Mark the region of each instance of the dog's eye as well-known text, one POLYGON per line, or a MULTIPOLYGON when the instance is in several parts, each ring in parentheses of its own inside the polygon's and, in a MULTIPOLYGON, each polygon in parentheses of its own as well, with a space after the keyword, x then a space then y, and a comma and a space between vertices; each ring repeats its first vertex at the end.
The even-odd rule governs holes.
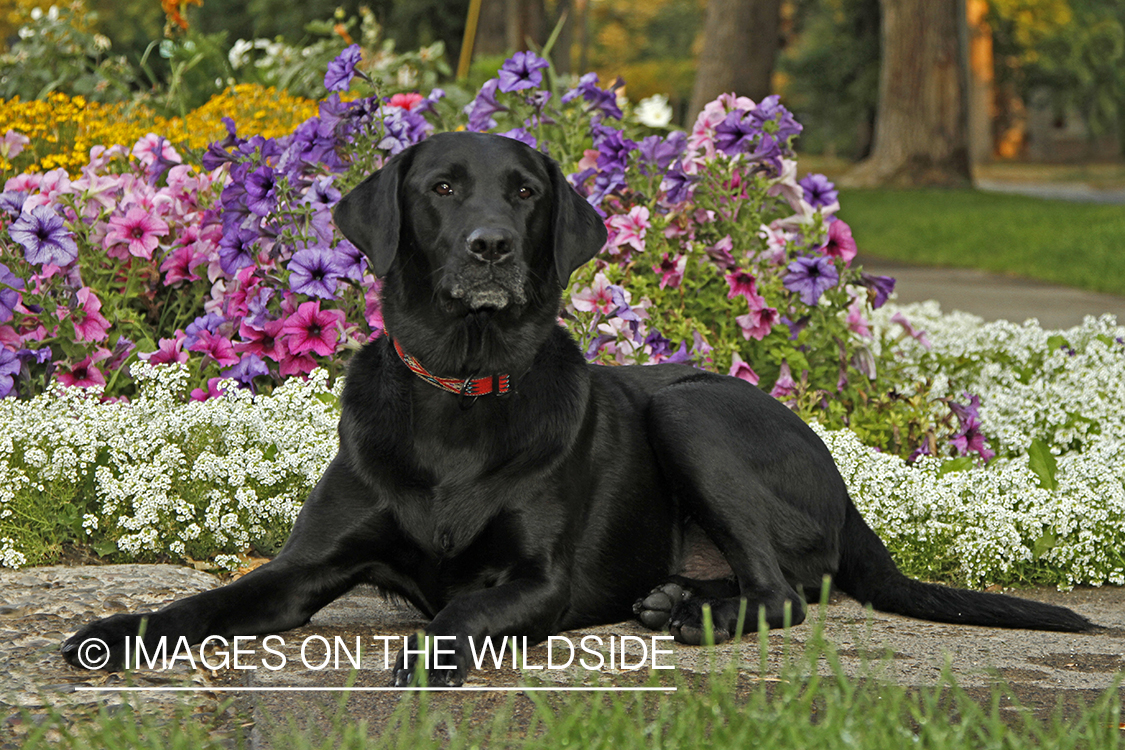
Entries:
POLYGON ((530 188, 525 186, 520 189, 518 193, 519 197, 525 200, 530 198, 534 195, 534 191, 530 188))
POLYGON ((434 185, 433 190, 436 193, 441 196, 447 196, 452 194, 453 190, 449 183, 443 181, 434 185))

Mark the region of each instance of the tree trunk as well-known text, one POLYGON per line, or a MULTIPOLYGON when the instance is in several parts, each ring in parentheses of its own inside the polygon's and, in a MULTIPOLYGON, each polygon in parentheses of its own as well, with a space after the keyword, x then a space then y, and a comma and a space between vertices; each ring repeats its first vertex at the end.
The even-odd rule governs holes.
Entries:
POLYGON ((722 93, 733 92, 758 101, 770 94, 772 73, 780 44, 780 12, 781 0, 709 0, 704 29, 704 44, 700 56, 691 100, 689 121, 693 121, 704 106, 722 93))
POLYGON ((560 75, 569 75, 572 71, 571 52, 574 41, 575 9, 571 0, 558 0, 549 33, 556 27, 565 12, 566 16, 550 55, 555 71, 560 75))
POLYGON ((474 49, 474 54, 489 55, 506 55, 529 49, 526 40, 529 38, 538 44, 546 43, 546 14, 543 0, 483 0, 474 49))
POLYGON ((840 182, 850 186, 899 185, 966 185, 971 179, 968 142, 967 83, 964 49, 964 0, 880 0, 883 16, 883 48, 879 98, 873 148, 869 158, 852 169, 840 182))
POLYGON ((973 166, 992 160, 994 151, 993 125, 997 115, 995 103, 993 41, 992 30, 987 20, 988 0, 968 0, 967 15, 969 38, 968 63, 969 82, 968 101, 968 140, 970 147, 970 159, 973 166))
POLYGON ((474 55, 489 56, 502 55, 507 52, 506 17, 506 0, 482 0, 480 15, 474 48, 474 55))

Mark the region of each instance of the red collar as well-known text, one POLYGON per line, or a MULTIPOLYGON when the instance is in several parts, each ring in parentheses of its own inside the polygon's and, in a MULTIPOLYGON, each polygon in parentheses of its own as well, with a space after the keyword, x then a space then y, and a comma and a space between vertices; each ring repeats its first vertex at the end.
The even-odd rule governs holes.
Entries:
POLYGON ((449 392, 468 397, 477 397, 494 393, 501 395, 507 394, 510 390, 510 378, 508 374, 504 374, 475 378, 471 377, 463 379, 438 377, 429 372, 413 356, 406 354, 397 340, 392 337, 392 343, 397 354, 402 361, 411 371, 430 384, 449 392))

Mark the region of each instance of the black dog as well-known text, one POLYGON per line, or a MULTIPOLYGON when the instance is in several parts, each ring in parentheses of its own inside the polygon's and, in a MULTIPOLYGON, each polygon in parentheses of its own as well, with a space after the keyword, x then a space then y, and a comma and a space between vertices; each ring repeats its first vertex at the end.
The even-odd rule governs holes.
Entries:
MULTIPOLYGON (((1070 631, 1090 629, 1088 620, 1062 607, 920 583, 904 577, 856 510, 826 447, 802 421, 776 400, 741 380, 683 366, 609 367, 588 365, 576 344, 557 323, 561 293, 574 270, 597 254, 607 236, 599 216, 568 184, 558 164, 520 143, 499 136, 460 133, 437 135, 395 156, 339 203, 335 222, 384 279, 383 306, 388 334, 365 347, 350 364, 342 401, 339 453, 309 497, 278 558, 229 585, 176 602, 155 613, 117 615, 88 625, 64 644, 63 653, 74 664, 83 639, 99 637, 112 648, 111 667, 122 664, 123 644, 148 617, 145 639, 262 634, 301 626, 322 607, 363 581, 403 596, 432 618, 427 634, 456 637, 457 669, 431 670, 430 685, 460 685, 469 667, 468 638, 517 635, 539 641, 559 631, 621 621, 635 614, 652 629, 668 627, 681 642, 701 642, 703 605, 710 605, 717 641, 731 637, 744 599, 752 628, 760 610, 770 628, 804 620, 803 590, 817 591, 827 573, 843 591, 881 610, 943 622, 1070 631)), ((395 684, 410 683, 415 656, 398 660, 395 684)))

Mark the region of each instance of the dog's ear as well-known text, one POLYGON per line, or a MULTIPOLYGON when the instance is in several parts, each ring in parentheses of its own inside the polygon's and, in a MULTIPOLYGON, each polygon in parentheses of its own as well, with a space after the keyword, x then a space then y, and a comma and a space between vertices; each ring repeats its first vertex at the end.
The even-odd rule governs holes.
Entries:
POLYGON ((601 218, 593 207, 570 185, 557 162, 544 155, 550 174, 554 199, 552 220, 554 235, 554 262, 559 283, 565 289, 574 270, 589 261, 602 249, 607 239, 607 231, 601 218))
POLYGON ((333 210, 333 218, 341 233, 368 258, 372 272, 378 277, 383 277, 389 270, 398 249, 401 224, 401 210, 399 192, 400 183, 408 162, 407 152, 402 152, 387 161, 382 168, 370 175, 340 200, 333 210))

